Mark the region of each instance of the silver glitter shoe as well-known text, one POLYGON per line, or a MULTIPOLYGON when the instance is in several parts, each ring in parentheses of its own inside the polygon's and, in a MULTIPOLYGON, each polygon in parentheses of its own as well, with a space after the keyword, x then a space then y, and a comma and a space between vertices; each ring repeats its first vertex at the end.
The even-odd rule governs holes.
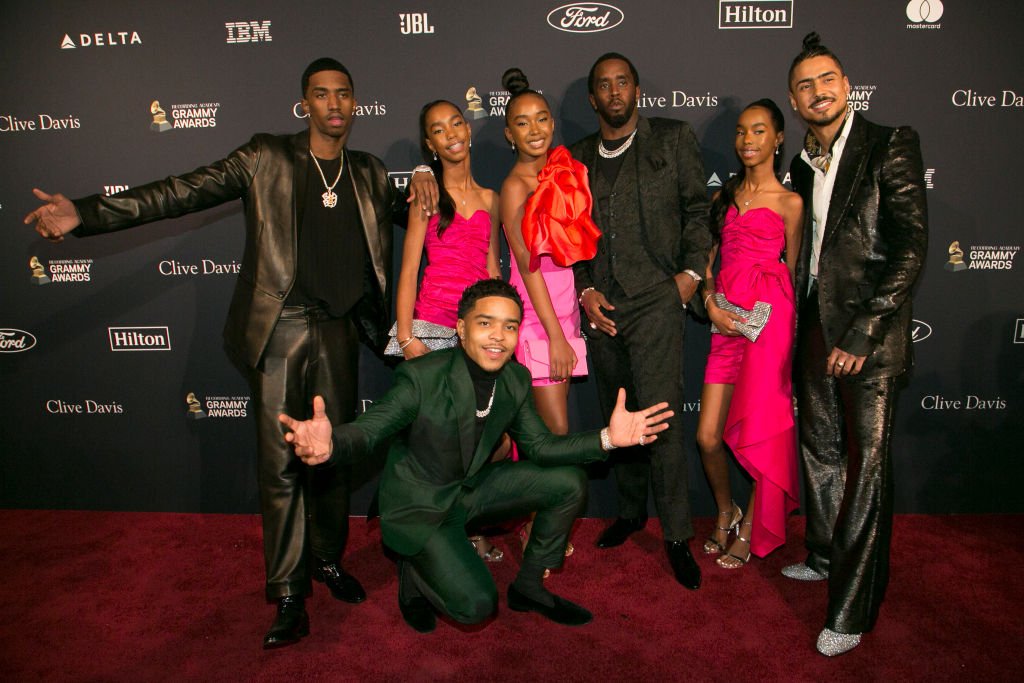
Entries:
POLYGON ((817 650, 822 654, 826 656, 833 657, 848 652, 858 646, 861 640, 861 634, 851 634, 837 633, 825 627, 819 635, 817 642, 817 650))
POLYGON ((782 575, 791 579, 803 581, 820 581, 828 578, 828 574, 819 572, 811 568, 806 564, 802 562, 784 567, 781 571, 782 575))

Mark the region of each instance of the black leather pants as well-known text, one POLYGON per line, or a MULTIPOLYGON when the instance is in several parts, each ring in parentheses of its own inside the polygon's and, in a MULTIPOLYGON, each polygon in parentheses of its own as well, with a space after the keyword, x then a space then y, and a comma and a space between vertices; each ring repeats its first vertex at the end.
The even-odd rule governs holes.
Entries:
POLYGON ((311 591, 309 564, 310 554, 329 560, 339 560, 347 540, 349 505, 349 470, 341 466, 308 468, 294 454, 292 447, 283 440, 284 429, 277 417, 283 412, 299 419, 310 417, 314 395, 323 395, 332 425, 355 419, 359 349, 356 328, 350 317, 330 318, 318 307, 286 306, 268 343, 260 369, 252 373, 251 382, 257 422, 258 478, 262 510, 267 598, 272 601, 287 595, 304 595, 311 591))
POLYGON ((685 540, 693 536, 689 497, 688 468, 682 419, 683 393, 683 348, 685 325, 685 314, 673 278, 663 282, 630 299, 616 284, 606 295, 615 308, 604 313, 616 323, 617 333, 615 337, 587 328, 590 367, 596 376, 598 397, 606 423, 614 407, 618 388, 625 387, 627 394, 627 406, 631 411, 666 400, 676 414, 668 420, 669 428, 650 446, 619 449, 612 454, 618 490, 619 516, 630 519, 647 516, 648 487, 653 487, 655 507, 667 541, 685 540))
POLYGON ((795 390, 798 398, 800 443, 805 479, 807 565, 829 576, 829 599, 825 627, 840 633, 863 633, 873 628, 888 582, 893 500, 893 489, 890 444, 893 409, 896 395, 894 378, 867 379, 826 377, 826 360, 831 349, 826 349, 822 332, 816 291, 806 299, 800 313, 795 390))

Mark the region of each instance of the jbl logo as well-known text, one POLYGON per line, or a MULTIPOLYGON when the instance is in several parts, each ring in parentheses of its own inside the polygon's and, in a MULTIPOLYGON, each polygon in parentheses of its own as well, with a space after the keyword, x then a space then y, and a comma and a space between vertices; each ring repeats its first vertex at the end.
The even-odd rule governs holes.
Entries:
POLYGON ((434 28, 429 22, 428 15, 425 11, 421 13, 400 13, 400 30, 403 35, 418 34, 430 34, 434 33, 434 28))

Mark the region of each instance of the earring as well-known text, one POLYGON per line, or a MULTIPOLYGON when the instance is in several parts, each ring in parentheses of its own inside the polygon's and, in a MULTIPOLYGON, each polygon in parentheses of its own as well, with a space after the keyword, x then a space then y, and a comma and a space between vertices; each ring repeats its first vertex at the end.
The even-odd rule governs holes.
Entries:
POLYGON ((511 147, 513 152, 515 153, 516 151, 516 143, 513 141, 511 141, 511 147))
POLYGON ((775 155, 779 155, 780 153, 780 148, 778 145, 775 149, 775 155))
POLYGON ((472 147, 472 140, 470 140, 468 145, 471 150, 472 147))
POLYGON ((438 160, 438 156, 436 151, 434 151, 433 154, 433 160, 436 161, 438 160))

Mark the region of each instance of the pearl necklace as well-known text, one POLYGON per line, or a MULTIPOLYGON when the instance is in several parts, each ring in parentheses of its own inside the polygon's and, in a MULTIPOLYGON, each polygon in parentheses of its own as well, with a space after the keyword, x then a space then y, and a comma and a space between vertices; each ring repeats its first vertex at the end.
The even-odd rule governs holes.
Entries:
POLYGON ((332 183, 328 185, 322 169, 316 157, 310 148, 310 154, 319 172, 321 178, 326 190, 322 195, 323 205, 326 208, 334 208, 337 204, 338 196, 333 190, 339 181, 344 167, 344 153, 340 156, 341 161, 337 176, 332 183))
POLYGON ((494 399, 497 381, 495 380, 494 384, 492 385, 492 389, 489 400, 487 406, 484 410, 476 410, 475 414, 477 418, 486 418, 490 414, 492 407, 494 399))
POLYGON ((598 147, 598 152, 601 157, 607 159, 615 158, 625 153, 631 145, 637 133, 637 129, 635 129, 630 135, 626 142, 613 151, 609 151, 604 145, 604 141, 600 139, 598 147))

